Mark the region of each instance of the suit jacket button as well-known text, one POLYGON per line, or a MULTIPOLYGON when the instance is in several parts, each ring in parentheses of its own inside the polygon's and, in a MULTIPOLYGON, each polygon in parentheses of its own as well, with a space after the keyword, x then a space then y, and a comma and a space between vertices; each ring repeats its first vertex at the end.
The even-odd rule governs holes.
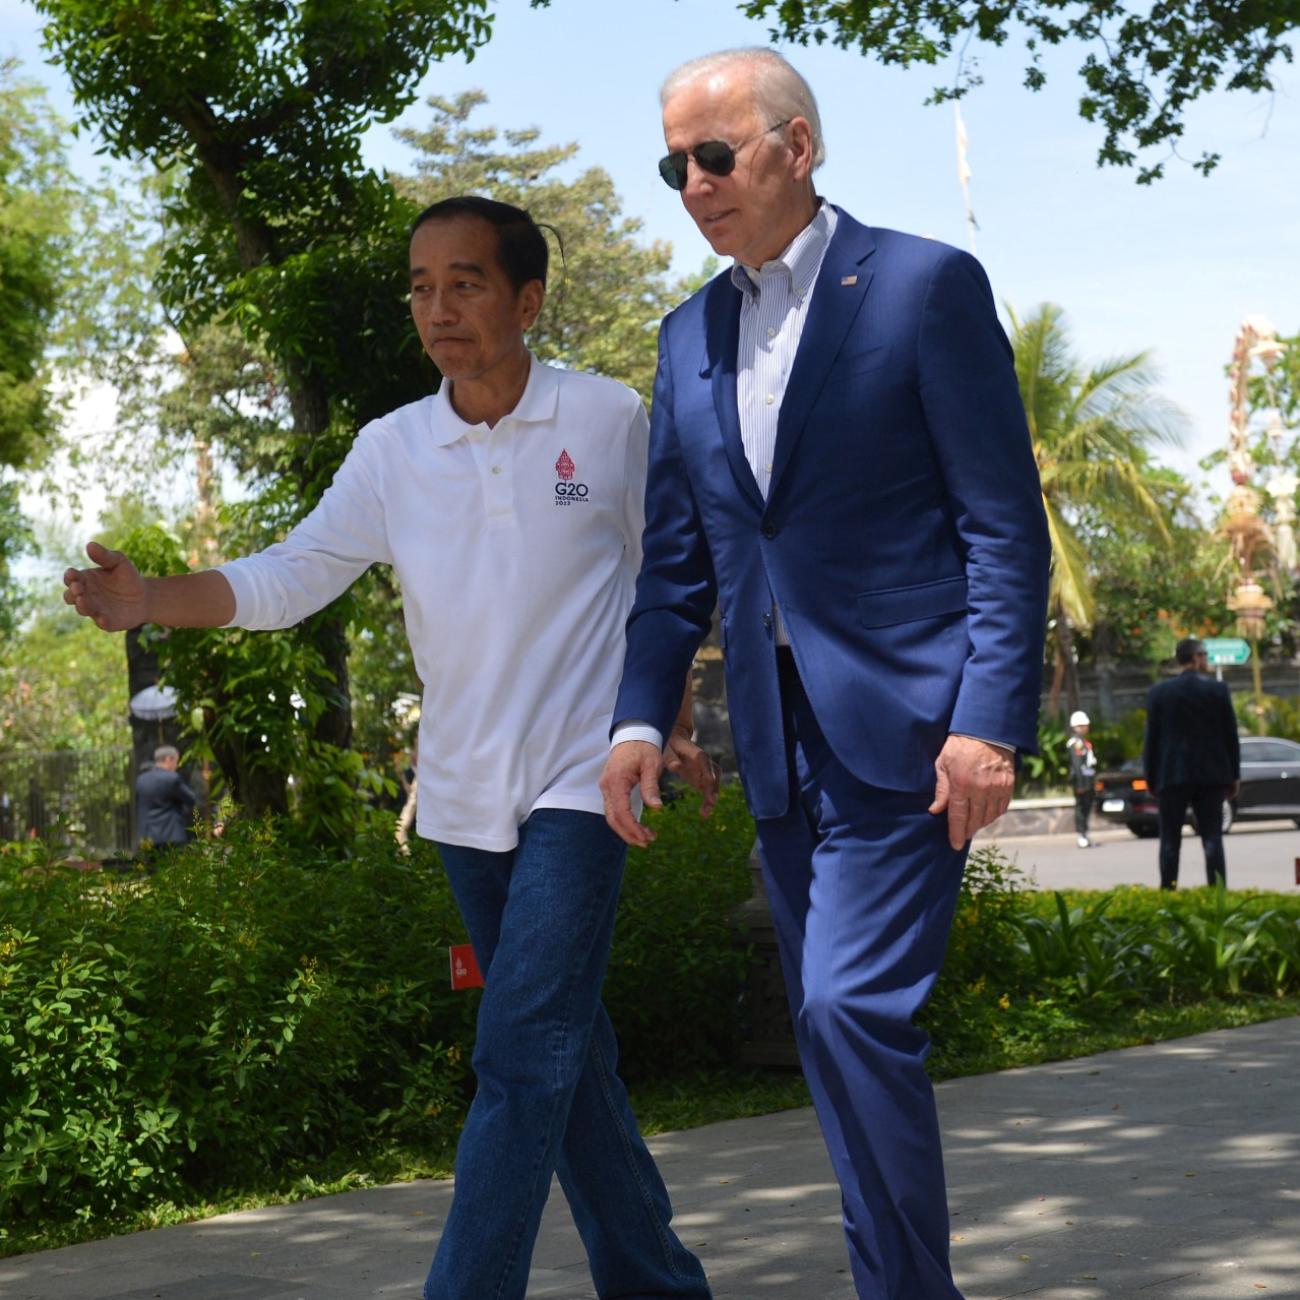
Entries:
POLYGON ((776 537, 778 530, 775 525, 770 522, 763 524, 761 531, 763 537, 770 540, 776 537))

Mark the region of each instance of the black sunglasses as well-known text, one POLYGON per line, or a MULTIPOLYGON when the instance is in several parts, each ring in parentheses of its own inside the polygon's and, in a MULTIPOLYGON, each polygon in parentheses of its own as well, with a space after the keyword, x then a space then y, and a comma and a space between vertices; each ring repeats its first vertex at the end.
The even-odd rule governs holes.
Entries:
POLYGON ((687 181, 688 158, 693 158, 702 171, 714 176, 724 177, 734 172, 737 152, 749 143, 788 124, 791 119, 785 119, 746 139, 734 147, 723 141, 715 140, 705 141, 688 150, 679 150, 668 154, 659 161, 658 167, 660 175, 669 187, 677 191, 684 189, 687 181))

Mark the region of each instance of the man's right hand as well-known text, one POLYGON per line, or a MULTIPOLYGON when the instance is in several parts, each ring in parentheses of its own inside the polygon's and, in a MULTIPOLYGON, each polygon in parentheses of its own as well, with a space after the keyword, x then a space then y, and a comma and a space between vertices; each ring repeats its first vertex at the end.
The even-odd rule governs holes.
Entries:
POLYGON ((87 555, 97 567, 83 570, 67 569, 64 575, 64 601, 105 631, 121 631, 133 628, 148 620, 146 583, 134 565, 124 554, 92 541, 86 547, 87 555))
POLYGON ((664 764, 663 754, 656 746, 646 741, 629 740, 615 745, 611 751, 599 784, 603 796, 606 820, 611 828, 628 844, 634 847, 647 847, 655 838, 655 833, 639 822, 631 807, 631 791, 639 785, 645 805, 660 808, 659 778, 664 764))

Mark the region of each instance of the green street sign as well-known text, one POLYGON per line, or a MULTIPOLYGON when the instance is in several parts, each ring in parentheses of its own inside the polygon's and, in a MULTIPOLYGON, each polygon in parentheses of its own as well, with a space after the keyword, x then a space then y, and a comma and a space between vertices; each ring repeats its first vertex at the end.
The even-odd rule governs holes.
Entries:
POLYGON ((1205 638, 1204 643, 1210 665, 1244 665, 1250 659, 1250 648, 1246 639, 1235 637, 1205 638))

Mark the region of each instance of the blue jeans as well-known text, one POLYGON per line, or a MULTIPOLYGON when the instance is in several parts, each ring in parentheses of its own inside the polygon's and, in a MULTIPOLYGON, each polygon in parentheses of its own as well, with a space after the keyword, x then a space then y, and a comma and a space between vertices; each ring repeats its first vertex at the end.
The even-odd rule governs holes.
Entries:
POLYGON ((672 1297, 706 1300, 711 1294, 700 1264, 673 1232, 668 1194, 638 1129, 618 1074, 615 1033, 600 1000, 626 849, 597 813, 541 808, 524 821, 516 849, 498 853, 440 844, 440 854, 485 979, 473 1059, 478 1087, 458 1145, 454 1199, 424 1290, 425 1300, 523 1300, 532 1252, 553 1172, 557 1173, 587 1252, 595 1286, 602 1300, 655 1300, 672 1297))

